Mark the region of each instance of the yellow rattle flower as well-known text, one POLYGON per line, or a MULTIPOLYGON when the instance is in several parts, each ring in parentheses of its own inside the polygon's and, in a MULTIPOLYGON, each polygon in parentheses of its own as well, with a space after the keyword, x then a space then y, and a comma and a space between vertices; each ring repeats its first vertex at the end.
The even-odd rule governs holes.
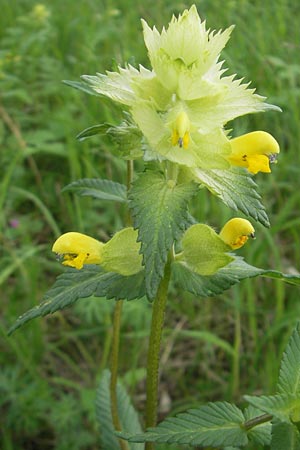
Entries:
POLYGON ((277 154, 280 152, 279 145, 275 139, 270 134, 263 131, 256 131, 254 132, 248 133, 230 140, 231 148, 232 152, 229 158, 230 163, 234 165, 247 168, 251 173, 255 174, 259 172, 271 173, 270 164, 276 162, 277 154))
POLYGON ((243 246, 247 241, 249 237, 255 238, 255 231, 253 226, 248 220, 240 218, 233 218, 226 223, 219 234, 219 237, 228 245, 233 249, 237 249, 243 246))
POLYGON ((102 249, 104 245, 103 243, 89 236, 76 232, 69 232, 60 236, 55 242, 51 250, 58 255, 63 265, 73 267, 80 270, 84 264, 100 264, 102 261, 102 249))

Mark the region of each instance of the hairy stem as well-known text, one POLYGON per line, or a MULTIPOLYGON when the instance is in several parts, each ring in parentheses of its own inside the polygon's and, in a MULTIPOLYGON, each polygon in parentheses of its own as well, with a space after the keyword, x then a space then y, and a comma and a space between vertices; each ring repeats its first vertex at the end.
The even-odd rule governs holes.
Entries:
MULTIPOLYGON (((157 420, 158 398, 159 366, 161 342, 164 321, 166 304, 167 300, 167 295, 170 277, 170 258, 166 265, 163 279, 162 279, 158 289, 157 295, 153 303, 152 319, 150 332, 148 353, 147 360, 147 381, 146 392, 147 396, 146 401, 146 412, 145 423, 146 427, 155 427, 157 420)), ((154 445, 151 443, 146 443, 145 450, 150 450, 154 449, 154 445)))
MULTIPOLYGON (((119 355, 120 331, 121 317, 123 302, 122 300, 115 302, 115 306, 113 320, 113 333, 112 337, 111 360, 111 369, 110 390, 111 408, 112 420, 115 430, 120 431, 121 429, 121 425, 118 413, 117 392, 118 361, 119 355)), ((129 450, 129 447, 126 441, 119 439, 120 450, 129 450)))

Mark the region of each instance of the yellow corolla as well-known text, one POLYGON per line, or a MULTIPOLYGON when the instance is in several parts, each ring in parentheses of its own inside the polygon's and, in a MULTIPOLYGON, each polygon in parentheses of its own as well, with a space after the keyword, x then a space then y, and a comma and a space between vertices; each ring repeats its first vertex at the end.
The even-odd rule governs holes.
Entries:
POLYGON ((274 138, 273 136, 266 132, 262 131, 254 131, 230 140, 232 153, 229 157, 230 164, 247 168, 251 173, 255 174, 259 172, 271 173, 270 164, 276 162, 276 157, 280 150, 278 142, 274 138))
POLYGON ((243 246, 247 241, 249 237, 254 238, 255 231, 253 226, 248 220, 240 218, 233 218, 226 223, 222 229, 219 235, 222 240, 233 249, 237 249, 243 246))
POLYGON ((172 145, 174 146, 178 145, 181 148, 187 149, 190 139, 190 121, 188 115, 183 111, 177 115, 174 126, 172 134, 172 145))
POLYGON ((56 253, 59 258, 62 258, 62 264, 68 266, 78 269, 82 268, 84 264, 101 264, 102 260, 102 249, 104 245, 103 243, 89 236, 76 232, 68 232, 59 237, 54 244, 51 250, 56 253))

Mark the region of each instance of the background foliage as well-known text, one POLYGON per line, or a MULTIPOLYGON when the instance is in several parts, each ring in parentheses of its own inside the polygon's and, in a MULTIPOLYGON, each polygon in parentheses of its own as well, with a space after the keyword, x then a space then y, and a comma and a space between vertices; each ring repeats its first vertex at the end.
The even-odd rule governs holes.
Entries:
MULTIPOLYGON (((107 366, 111 337, 111 302, 95 298, 82 299, 74 308, 47 318, 35 320, 11 337, 6 337, 6 330, 21 313, 36 305, 62 269, 50 252, 52 243, 61 232, 76 230, 105 240, 124 225, 125 205, 77 197, 60 189, 77 179, 102 177, 125 183, 125 164, 117 156, 117 150, 99 136, 79 143, 74 137, 83 129, 102 122, 120 123, 121 111, 107 100, 85 95, 61 83, 62 79, 78 80, 80 75, 113 70, 126 62, 148 64, 141 33, 140 16, 159 28, 168 22, 172 13, 177 13, 194 3, 164 0, 159 2, 123 0, 53 1, 37 4, 31 0, 12 1, 2 0, 0 22, 0 166, 0 281, 1 303, 0 401, 2 428, 0 447, 4 450, 51 449, 99 449, 99 438, 95 415, 95 390, 102 370, 107 366)), ((208 401, 223 400, 242 402, 241 394, 273 394, 275 386, 281 354, 300 311, 297 289, 278 281, 258 279, 245 281, 219 297, 201 300, 191 294, 183 294, 172 288, 163 347, 160 416, 165 417, 172 405, 176 412, 208 401)), ((237 134, 259 129, 272 133, 280 143, 281 154, 272 174, 256 176, 271 222, 269 231, 256 224, 257 239, 239 252, 252 265, 295 273, 300 265, 299 203, 300 156, 299 105, 300 89, 299 32, 300 6, 291 1, 203 0, 195 2, 201 15, 212 29, 224 28, 234 23, 236 27, 223 56, 230 71, 252 81, 258 92, 283 109, 283 113, 260 114, 238 119, 234 127, 237 134)), ((149 326, 150 308, 145 300, 127 303, 124 307, 121 369, 124 385, 135 394, 134 401, 139 409, 143 406, 145 352, 149 326)), ((219 229, 233 213, 203 190, 193 202, 193 215, 219 229)))

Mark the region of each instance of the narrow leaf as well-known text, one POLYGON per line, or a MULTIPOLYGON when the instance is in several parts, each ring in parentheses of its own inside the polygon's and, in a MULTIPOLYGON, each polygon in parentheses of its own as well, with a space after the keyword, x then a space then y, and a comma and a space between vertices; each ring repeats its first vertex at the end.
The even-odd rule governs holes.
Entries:
MULTIPOLYGON (((116 450, 120 450, 120 446, 117 438, 116 437, 111 415, 110 386, 110 374, 109 370, 105 370, 102 375, 100 383, 97 391, 96 402, 96 413, 99 423, 101 431, 101 443, 103 449, 116 450)), ((123 385, 118 381, 117 389, 118 412, 122 428, 125 428, 132 433, 137 433, 142 432, 137 413, 132 405, 129 397, 123 385)), ((143 450, 144 444, 130 443, 130 450, 143 450)))
POLYGON ((129 440, 129 442, 147 442, 168 443, 187 444, 193 446, 211 446, 215 447, 220 446, 242 446, 248 444, 247 432, 241 426, 244 422, 244 417, 242 411, 235 406, 226 402, 216 402, 201 406, 196 409, 192 409, 173 418, 168 418, 162 422, 155 428, 149 428, 145 433, 133 435, 129 433, 119 433, 119 435, 129 440))
POLYGON ((278 384, 278 391, 281 393, 291 394, 300 397, 300 324, 299 322, 296 328, 290 338, 282 359, 281 363, 279 379, 278 384))
POLYGON ((173 181, 167 181, 162 173, 149 170, 142 174, 134 183, 129 194, 129 200, 135 227, 139 231, 138 239, 141 243, 141 251, 143 255, 143 262, 145 266, 146 278, 146 290, 149 298, 153 298, 157 292, 158 286, 163 274, 168 255, 173 243, 189 225, 189 217, 187 209, 188 200, 196 193, 198 188, 195 183, 180 184, 176 185, 173 181))
POLYGON ((73 81, 67 80, 63 80, 63 83, 74 88, 82 91, 88 94, 96 96, 99 96, 99 94, 95 91, 87 84, 83 82, 73 81))
POLYGON ((112 125, 105 123, 104 124, 100 124, 92 126, 87 128, 81 132, 76 136, 76 139, 80 141, 84 141, 86 139, 94 136, 99 134, 104 135, 105 135, 107 131, 112 125))
POLYGON ((130 299, 139 298, 145 295, 143 272, 127 277, 111 272, 104 272, 99 266, 91 265, 86 265, 83 269, 79 270, 68 268, 66 272, 60 275, 51 289, 45 295, 42 302, 19 317, 12 327, 9 329, 8 334, 12 333, 17 329, 32 319, 50 314, 70 306, 80 299, 93 295, 101 297, 120 299, 130 299))
POLYGON ((247 171, 242 169, 233 168, 228 170, 205 170, 197 169, 194 171, 196 179, 202 183, 209 190, 223 201, 226 205, 234 210, 239 210, 248 216, 268 227, 270 226, 268 217, 264 207, 260 201, 261 197, 256 190, 257 186, 247 171))
POLYGON ((94 198, 105 200, 111 200, 121 202, 127 202, 126 186, 119 183, 108 180, 95 178, 85 178, 73 182, 69 184, 62 189, 62 192, 72 192, 82 196, 91 196, 94 198))

